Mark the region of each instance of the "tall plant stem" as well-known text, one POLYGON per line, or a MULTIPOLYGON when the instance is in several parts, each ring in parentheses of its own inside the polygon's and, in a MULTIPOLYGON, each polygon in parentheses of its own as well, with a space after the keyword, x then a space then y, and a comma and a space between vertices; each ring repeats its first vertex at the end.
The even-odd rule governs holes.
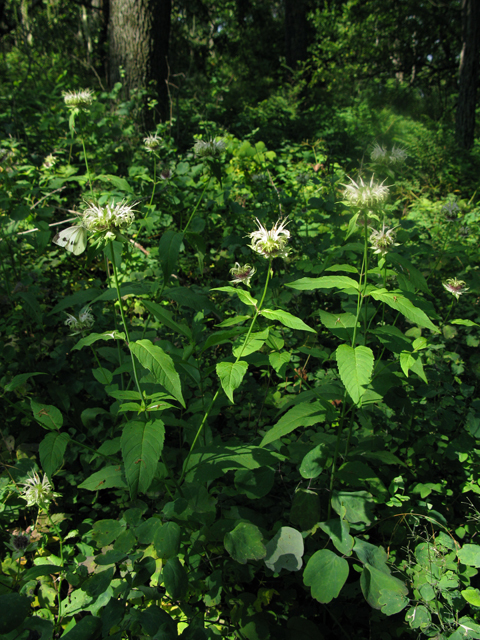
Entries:
POLYGON ((88 159, 87 158, 85 145, 83 137, 81 135, 81 140, 84 153, 84 158, 86 166, 88 180, 90 188, 91 195, 93 195, 93 191, 92 186, 90 174, 88 163, 88 159))
POLYGON ((183 230, 184 234, 187 230, 199 206, 207 189, 210 184, 211 180, 211 176, 207 182, 206 182, 201 195, 186 225, 183 230))
POLYGON ((364 252, 360 276, 359 287, 359 291, 357 299, 357 309, 352 342, 352 347, 355 347, 357 331, 357 327, 366 292, 367 284, 368 260, 368 252, 367 229, 367 218, 365 214, 364 227, 364 252), (362 280, 362 275, 363 277, 363 283, 362 280))
MULTIPOLYGON (((106 273, 110 286, 110 273, 107 253, 105 250, 104 254, 106 273)), ((119 341, 117 339, 117 351, 118 355, 119 365, 121 367, 123 359, 122 356, 122 352, 119 341)), ((114 315, 113 313, 115 331, 118 331, 117 318, 114 308, 114 315)), ((123 371, 120 375, 121 389, 124 390, 125 388, 123 375, 123 371)), ((113 250, 113 244, 112 246, 112 252, 113 250)), ((120 305, 121 307, 121 302, 120 305)))
POLYGON ((329 490, 330 498, 328 505, 327 520, 331 519, 330 518, 331 512, 331 497, 333 489, 335 479, 337 463, 339 452, 340 446, 340 442, 343 430, 346 412, 346 400, 347 394, 345 390, 342 403, 342 412, 337 430, 337 436, 335 450, 333 458, 331 473, 330 478, 329 490))
MULTIPOLYGON (((60 528, 58 525, 54 524, 47 510, 47 517, 50 524, 55 533, 58 537, 60 549, 60 556, 62 571, 64 567, 63 546, 63 541, 60 528)), ((57 621, 59 628, 62 615, 61 590, 63 579, 62 574, 61 572, 58 582, 57 596, 58 600, 58 606, 57 621)))
POLYGON ((146 220, 149 214, 151 206, 152 206, 154 196, 155 194, 157 181, 156 183, 157 158, 157 157, 154 153, 154 171, 153 184, 153 188, 151 197, 146 215, 145 214, 144 220, 146 220))
MULTIPOLYGON (((127 344, 128 346, 130 343, 130 341, 128 329, 123 309, 121 296, 116 265, 115 256, 113 246, 113 242, 110 242, 111 256, 112 268, 113 266, 114 279, 117 292, 117 296, 119 303, 123 326, 125 333, 127 344)), ((134 377, 138 392, 141 394, 142 393, 138 377, 135 359, 131 351, 129 349, 131 358, 133 370, 134 377)))
MULTIPOLYGON (((220 386, 217 390, 205 414, 195 436, 184 464, 181 476, 179 482, 181 484, 188 466, 189 459, 201 433, 208 417, 220 393, 222 387, 220 386)), ((242 355, 258 316, 265 298, 271 274, 271 258, 269 261, 267 275, 262 297, 259 304, 256 308, 256 311, 249 328, 241 350, 234 363, 235 364, 239 361, 242 355)))

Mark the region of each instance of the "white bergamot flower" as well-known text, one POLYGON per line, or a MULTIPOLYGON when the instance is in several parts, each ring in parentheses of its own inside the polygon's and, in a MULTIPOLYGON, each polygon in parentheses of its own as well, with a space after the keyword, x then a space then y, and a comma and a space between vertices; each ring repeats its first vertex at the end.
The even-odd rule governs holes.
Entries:
POLYGON ((454 296, 458 300, 461 295, 465 293, 469 290, 465 282, 456 278, 450 278, 442 283, 444 288, 454 296))
POLYGON ((83 90, 63 92, 65 93, 63 95, 66 106, 70 108, 85 108, 90 107, 94 99, 94 95, 91 89, 85 89, 83 90))
POLYGON ((94 232, 108 232, 112 233, 115 229, 122 231, 126 230, 133 222, 135 218, 135 212, 134 207, 139 203, 128 204, 124 201, 108 204, 102 206, 89 202, 87 208, 82 212, 83 226, 88 230, 94 232))
POLYGON ((234 279, 230 281, 232 285, 233 284, 238 284, 242 283, 249 287, 250 287, 250 281, 257 270, 249 264, 241 265, 237 262, 236 262, 234 267, 229 270, 234 279))
POLYGON ((377 143, 373 148, 370 158, 371 156, 372 161, 379 163, 388 164, 401 164, 405 161, 408 156, 404 149, 395 146, 389 151, 377 143))
POLYGON ((206 141, 200 140, 195 143, 194 148, 194 152, 197 156, 214 158, 220 156, 222 152, 226 150, 226 144, 224 140, 220 139, 211 139, 206 141))
POLYGON ((288 252, 286 245, 290 237, 290 232, 285 228, 288 220, 279 219, 271 230, 267 230, 260 222, 257 217, 256 221, 259 229, 249 234, 252 242, 249 246, 252 250, 268 259, 278 257, 286 259, 288 252))
POLYGON ((371 244, 375 254, 381 254, 382 256, 386 255, 391 248, 398 245, 398 243, 395 243, 395 228, 387 228, 384 224, 381 230, 373 230, 370 236, 369 240, 371 244))
POLYGON ((22 499, 27 500, 27 506, 38 506, 39 509, 48 511, 51 501, 56 497, 60 496, 60 494, 54 492, 46 474, 43 475, 43 479, 41 481, 38 472, 32 472, 23 484, 22 499))
POLYGON ((83 331, 92 327, 94 323, 94 317, 88 307, 84 307, 80 312, 78 318, 71 314, 67 314, 67 320, 65 320, 64 324, 70 327, 73 333, 70 335, 75 335, 83 331))
POLYGON ((382 184, 374 183, 374 179, 373 175, 369 184, 365 184, 362 178, 359 178, 359 182, 357 183, 352 179, 350 178, 352 184, 346 185, 341 185, 345 187, 343 194, 346 200, 353 205, 364 208, 370 209, 382 203, 388 197, 388 187, 382 184))
POLYGON ((152 152, 160 146, 161 142, 161 138, 157 136, 157 134, 153 135, 151 135, 145 138, 144 139, 144 145, 147 152, 152 152))

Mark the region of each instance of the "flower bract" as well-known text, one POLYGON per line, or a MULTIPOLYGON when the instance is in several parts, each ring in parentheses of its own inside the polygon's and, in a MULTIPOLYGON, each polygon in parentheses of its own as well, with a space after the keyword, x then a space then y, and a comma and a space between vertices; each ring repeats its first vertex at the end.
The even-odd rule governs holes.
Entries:
POLYGON ((345 199, 350 203, 356 206, 370 209, 384 202, 388 195, 388 187, 382 184, 374 183, 373 175, 369 184, 365 184, 362 178, 359 178, 358 184, 350 178, 352 184, 345 185, 344 194, 345 199))
POLYGON ((195 143, 194 148, 194 153, 198 156, 210 158, 214 158, 219 156, 224 150, 225 152, 226 144, 223 139, 214 140, 216 139, 211 139, 207 141, 200 140, 195 143))
POLYGON ((465 282, 456 278, 451 278, 446 280, 446 281, 442 283, 444 288, 449 292, 458 300, 461 295, 465 293, 469 290, 465 282))
POLYGON ((387 228, 384 224, 381 230, 373 230, 370 236, 369 240, 371 244, 375 254, 380 254, 383 256, 393 247, 398 245, 398 243, 395 243, 395 228, 387 228))
POLYGON ((161 142, 161 138, 159 138, 156 133, 155 135, 151 135, 145 138, 144 139, 144 145, 147 151, 148 152, 152 152, 160 146, 161 142))
POLYGON ((137 203, 129 205, 124 201, 103 205, 98 205, 90 202, 82 214, 83 226, 88 230, 94 232, 112 232, 116 229, 122 231, 126 230, 133 222, 135 218, 135 212, 134 208, 137 203))
POLYGON ((84 90, 72 91, 65 92, 63 95, 66 106, 72 108, 86 108, 90 106, 93 102, 94 96, 93 92, 89 88, 84 90))
POLYGON ((95 320, 89 308, 85 306, 80 312, 78 317, 71 314, 67 314, 67 319, 64 324, 70 327, 73 333, 70 335, 75 335, 87 329, 90 329, 93 325, 95 320))
POLYGON ((48 511, 51 501, 60 494, 54 492, 46 474, 44 474, 42 480, 37 472, 31 472, 23 485, 22 498, 27 501, 27 506, 37 506, 40 510, 48 511))
POLYGON ((252 241, 250 248, 257 253, 268 259, 278 257, 285 259, 288 254, 287 243, 290 237, 290 232, 285 228, 288 221, 279 219, 271 230, 267 230, 258 219, 256 219, 258 230, 248 234, 252 241))
POLYGON ((233 280, 230 280, 231 284, 239 284, 243 283, 247 286, 250 286, 250 281, 257 270, 249 264, 241 265, 237 262, 236 262, 234 267, 230 271, 231 275, 233 276, 233 280))

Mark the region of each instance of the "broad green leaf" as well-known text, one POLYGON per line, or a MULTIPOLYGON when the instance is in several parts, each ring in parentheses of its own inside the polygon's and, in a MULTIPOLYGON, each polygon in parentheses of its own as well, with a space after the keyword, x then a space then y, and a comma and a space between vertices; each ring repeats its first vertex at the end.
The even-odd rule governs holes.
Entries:
POLYGON ((162 527, 162 521, 160 518, 152 517, 147 520, 141 523, 135 530, 135 534, 140 544, 146 544, 148 545, 152 543, 154 539, 156 533, 159 528, 162 527))
POLYGON ((38 403, 32 400, 31 400, 30 404, 35 420, 47 429, 52 431, 60 429, 63 424, 63 415, 55 406, 38 403))
MULTIPOLYGON (((145 282, 127 282, 120 285, 120 294, 122 298, 128 295, 132 295, 137 296, 151 293, 152 286, 145 282)), ((110 287, 101 294, 92 300, 91 304, 101 301, 108 301, 117 300, 118 294, 116 287, 110 287)), ((113 242, 114 244, 118 244, 121 250, 122 244, 113 242)))
POLYGON ((336 549, 343 555, 351 556, 355 540, 349 533, 349 525, 345 520, 337 519, 332 519, 320 524, 320 528, 329 536, 336 549))
POLYGON ((368 526, 372 523, 373 517, 373 509, 375 501, 372 495, 365 491, 350 492, 333 490, 331 504, 336 513, 343 519, 344 518, 351 524, 362 523, 368 526))
POLYGON ((104 519, 102 520, 97 520, 93 526, 92 537, 99 548, 109 545, 116 540, 125 529, 126 528, 126 524, 114 519, 104 519))
POLYGON ((408 377, 408 373, 411 368, 415 363, 415 358, 411 352, 403 351, 400 355, 400 365, 405 376, 408 377))
POLYGON ((239 493, 246 495, 250 499, 258 499, 267 495, 274 485, 275 471, 268 467, 261 467, 257 469, 240 469, 235 472, 235 487, 239 493))
POLYGON ((388 556, 384 549, 361 539, 358 536, 355 540, 354 550, 360 561, 364 564, 368 564, 374 567, 383 573, 390 574, 390 570, 387 564, 388 556))
POLYGON ((113 184, 116 188, 122 191, 129 193, 133 193, 133 189, 129 184, 126 179, 115 175, 97 175, 96 179, 104 182, 113 184))
POLYGON ((363 462, 353 460, 343 464, 337 472, 336 477, 352 487, 364 487, 367 483, 371 492, 382 498, 388 498, 388 491, 382 482, 369 466, 363 462))
POLYGON ((226 550, 232 558, 241 564, 245 564, 249 560, 259 560, 265 557, 266 553, 266 549, 263 543, 263 537, 258 527, 251 523, 247 522, 239 522, 233 530, 225 535, 224 544, 226 550))
POLYGON ((268 357, 270 365, 271 365, 278 375, 282 375, 285 365, 289 362, 291 358, 291 354, 285 351, 280 353, 275 351, 275 352, 270 353, 268 357))
POLYGON ((372 608, 381 609, 387 615, 391 615, 397 613, 408 605, 409 601, 405 596, 408 594, 408 589, 402 581, 387 573, 386 573, 367 563, 364 566, 360 579, 360 584, 363 595, 372 608), (389 598, 394 598, 394 606, 389 606, 389 598))
MULTIPOLYGON (((97 636, 102 625, 101 619, 92 615, 87 615, 79 620, 73 628, 66 633, 62 635, 62 640, 91 640, 97 636)), ((64 611, 63 607, 61 611, 64 611)))
POLYGON ((466 589, 461 591, 461 594, 468 603, 477 607, 480 607, 480 591, 475 588, 469 587, 466 589))
POLYGON ((299 526, 302 531, 307 531, 313 529, 320 519, 320 500, 318 494, 308 489, 298 489, 295 493, 289 515, 289 519, 292 524, 299 526))
POLYGON ((397 327, 389 325, 386 325, 376 328, 371 331, 386 348, 396 354, 400 353, 404 350, 409 352, 411 349, 411 340, 400 331, 397 327))
POLYGON ((180 378, 175 369, 172 358, 159 347, 153 344, 147 339, 129 343, 130 350, 143 366, 151 372, 158 384, 162 385, 171 394, 185 407, 185 403, 182 394, 180 378))
POLYGON ((303 575, 303 580, 305 585, 311 588, 312 596, 321 603, 326 604, 338 596, 347 579, 349 571, 349 567, 348 562, 331 551, 327 549, 323 549, 314 553, 308 562, 303 575))
POLYGON ((212 289, 212 291, 220 291, 229 293, 237 295, 242 302, 246 305, 256 307, 258 301, 252 297, 250 293, 242 289, 229 286, 221 287, 212 289))
POLYGON ((358 274, 358 269, 354 266, 347 264, 336 264, 326 268, 325 271, 342 272, 347 272, 351 273, 358 274))
POLYGON ((222 331, 218 331, 209 336, 202 346, 202 352, 214 346, 231 342, 233 337, 234 339, 248 330, 244 327, 236 327, 233 329, 222 331))
POLYGON ((317 477, 321 474, 329 456, 329 447, 324 443, 320 443, 305 455, 300 466, 299 471, 303 478, 308 479, 312 479, 317 477))
POLYGON ((225 393, 231 402, 234 403, 233 397, 233 393, 240 385, 248 369, 248 363, 241 360, 237 362, 221 362, 216 365, 216 371, 218 376, 219 376, 222 387, 225 393))
POLYGON ((480 567, 480 546, 473 544, 465 544, 458 552, 458 557, 461 562, 466 565, 474 567, 480 567))
POLYGON ((431 617, 430 613, 426 607, 422 605, 417 605, 419 606, 412 607, 406 612, 405 619, 406 621, 412 629, 417 629, 423 627, 421 626, 428 627, 431 623, 431 617))
POLYGON ((265 435, 259 446, 263 447, 272 442, 290 433, 297 428, 311 426, 325 421, 327 409, 319 400, 311 403, 307 402, 294 406, 285 414, 279 420, 265 435))
POLYGON ((153 540, 154 547, 159 558, 167 559, 177 555, 179 550, 181 534, 181 530, 178 524, 174 522, 165 522, 162 526, 157 528, 153 540))
POLYGON ((269 319, 278 321, 282 324, 288 327, 293 329, 306 331, 316 333, 316 331, 303 322, 301 319, 285 311, 281 310, 273 310, 265 309, 261 311, 261 315, 262 315, 269 319))
POLYGON ((347 276, 323 276, 318 278, 310 278, 306 277, 290 283, 286 283, 286 286, 298 290, 305 290, 326 289, 337 288, 342 290, 345 289, 353 289, 358 290, 359 286, 357 281, 347 276))
POLYGON ((319 313, 320 319, 323 325, 327 327, 333 334, 342 340, 350 342, 352 340, 354 329, 356 322, 356 317, 351 313, 332 314, 320 309, 319 313))
POLYGON ((449 322, 452 324, 467 326, 480 326, 479 324, 467 319, 456 319, 449 322))
POLYGON ((39 372, 35 372, 33 373, 29 373, 21 374, 14 376, 10 382, 4 386, 5 391, 13 391, 19 387, 24 385, 27 380, 31 377, 41 375, 46 375, 45 373, 39 372))
POLYGON ((188 577, 186 572, 178 557, 171 557, 167 562, 163 568, 162 575, 166 591, 173 600, 182 600, 186 595, 188 587, 188 577))
POLYGON ((129 487, 132 500, 136 497, 137 493, 146 493, 153 479, 163 448, 165 431, 163 422, 158 419, 148 422, 132 421, 126 424, 123 430, 121 441, 122 454, 124 462, 125 474, 129 487))
POLYGON ((287 526, 280 528, 274 537, 266 546, 266 555, 264 560, 267 567, 278 574, 283 568, 289 571, 297 571, 301 569, 303 563, 302 559, 304 552, 304 544, 302 534, 297 530, 287 526))
POLYGON ((170 230, 164 233, 160 241, 158 254, 164 277, 164 283, 167 285, 176 265, 183 240, 183 233, 170 230))
POLYGON ((70 439, 69 435, 66 433, 53 432, 46 435, 39 446, 39 453, 41 466, 47 476, 51 479, 53 474, 63 465, 63 457, 68 443, 70 439))
POLYGON ((180 324, 174 321, 171 313, 165 306, 154 303, 147 300, 142 300, 142 305, 158 320, 167 327, 179 334, 191 339, 192 335, 191 329, 185 324, 180 324))
POLYGON ((81 588, 84 591, 90 596, 97 597, 104 593, 109 586, 115 572, 115 567, 110 567, 102 571, 91 575, 86 581, 82 583, 81 588))
POLYGON ((23 621, 31 611, 31 600, 25 596, 13 592, 0 595, 0 609, 1 613, 0 618, 0 634, 3 636, 15 630, 23 621))
POLYGON ((100 334, 96 333, 92 333, 85 337, 80 339, 72 349, 72 350, 80 350, 85 346, 89 346, 100 340, 104 341, 113 340, 125 340, 125 334, 121 332, 115 331, 110 331, 100 334))
POLYGON ((228 318, 220 323, 215 325, 217 327, 227 327, 242 323, 246 321, 247 320, 251 319, 251 316, 243 315, 239 315, 241 316, 236 316, 228 318))
POLYGON ((388 291, 385 289, 377 289, 371 291, 370 295, 375 299, 386 304, 396 311, 398 311, 404 315, 407 319, 418 326, 425 327, 438 334, 438 328, 433 324, 424 311, 415 306, 408 298, 404 297, 400 291, 388 291))
POLYGON ((242 335, 239 339, 235 341, 232 352, 235 357, 245 357, 261 349, 268 338, 269 334, 269 330, 268 328, 260 332, 251 333, 246 341, 246 335, 242 335))
POLYGON ((29 569, 22 574, 22 580, 25 583, 30 580, 32 580, 42 576, 49 575, 53 574, 54 575, 64 570, 60 565, 46 564, 41 564, 43 565, 34 566, 29 569))
MULTIPOLYGON (((161 637, 162 640, 174 640, 178 637, 176 621, 163 609, 155 605, 151 605, 140 613, 140 620, 143 628, 147 635, 152 638, 156 635, 161 637)), ((102 620, 106 614, 102 613, 102 620)), ((123 609, 122 611, 122 618, 123 616, 123 609)))
POLYGON ((338 347, 336 351, 336 357, 341 379, 344 384, 347 391, 355 404, 361 407, 361 399, 365 391, 365 387, 370 383, 374 362, 373 352, 370 348, 363 346, 358 346, 354 348, 348 345, 344 344, 338 347))
POLYGON ((423 274, 406 259, 397 253, 389 252, 386 256, 386 260, 392 263, 401 265, 414 287, 421 290, 425 293, 430 294, 427 282, 423 274))
POLYGON ((79 485, 78 488, 93 491, 97 491, 101 489, 114 488, 127 488, 122 466, 120 465, 106 467, 95 473, 90 476, 79 485))

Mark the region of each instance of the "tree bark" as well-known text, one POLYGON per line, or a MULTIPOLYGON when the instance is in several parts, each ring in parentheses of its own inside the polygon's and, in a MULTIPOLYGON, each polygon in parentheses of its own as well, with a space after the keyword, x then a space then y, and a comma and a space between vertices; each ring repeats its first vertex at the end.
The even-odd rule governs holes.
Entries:
MULTIPOLYGON (((162 119, 167 119, 169 110, 167 85, 168 67, 167 61, 171 19, 171 0, 110 0, 109 31, 109 58, 110 86, 121 80, 120 67, 125 70, 125 84, 128 90, 135 89, 153 89, 158 100, 157 111, 162 119)), ((147 122, 151 127, 153 119, 151 112, 145 112, 147 122)))
POLYGON ((456 115, 456 135, 457 141, 461 147, 468 149, 472 147, 474 139, 476 99, 477 91, 480 43, 480 0, 463 0, 462 6, 463 36, 463 43, 460 60, 459 77, 459 94, 456 115))

